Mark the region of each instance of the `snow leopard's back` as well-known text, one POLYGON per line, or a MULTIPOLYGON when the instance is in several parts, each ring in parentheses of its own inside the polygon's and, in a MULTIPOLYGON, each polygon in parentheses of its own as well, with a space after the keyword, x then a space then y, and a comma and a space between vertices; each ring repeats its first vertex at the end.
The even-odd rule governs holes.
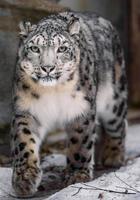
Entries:
POLYGON ((89 65, 91 69, 91 73, 92 72, 92 68, 96 68, 98 75, 99 81, 104 84, 105 83, 104 81, 108 80, 108 74, 110 73, 113 82, 117 82, 118 80, 118 76, 117 72, 120 70, 115 68, 115 64, 119 65, 121 67, 122 73, 122 75, 120 71, 120 76, 123 75, 125 79, 125 65, 123 52, 121 43, 119 37, 118 33, 114 27, 111 23, 111 22, 98 15, 95 13, 73 13, 79 18, 80 16, 81 34, 80 46, 81 48, 81 61, 82 67, 84 70, 85 62, 84 64, 84 59, 90 60, 89 61, 89 65))

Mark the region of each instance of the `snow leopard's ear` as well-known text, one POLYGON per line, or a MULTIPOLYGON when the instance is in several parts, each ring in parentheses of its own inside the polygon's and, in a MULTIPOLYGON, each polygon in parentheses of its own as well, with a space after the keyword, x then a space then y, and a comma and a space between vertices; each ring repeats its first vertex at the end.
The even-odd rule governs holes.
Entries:
POLYGON ((36 26, 37 25, 31 25, 31 23, 29 22, 22 22, 24 21, 20 22, 19 26, 20 30, 19 34, 21 39, 25 39, 31 31, 35 30, 36 26))
POLYGON ((73 16, 72 16, 68 25, 68 28, 70 35, 79 34, 80 28, 80 23, 78 18, 73 16))

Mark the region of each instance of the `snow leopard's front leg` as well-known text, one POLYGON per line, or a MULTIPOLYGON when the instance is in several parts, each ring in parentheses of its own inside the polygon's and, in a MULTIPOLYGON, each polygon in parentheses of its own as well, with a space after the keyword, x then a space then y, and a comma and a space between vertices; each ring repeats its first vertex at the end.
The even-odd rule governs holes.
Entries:
POLYGON ((15 114, 12 124, 11 132, 12 140, 12 145, 13 163, 13 167, 12 184, 15 191, 18 196, 29 196, 33 195, 36 191, 40 183, 42 173, 40 167, 39 150, 40 142, 41 144, 41 139, 39 133, 37 132, 39 128, 39 122, 34 117, 27 113, 17 113, 19 114, 15 114))
POLYGON ((70 172, 70 177, 66 179, 67 185, 72 184, 76 182, 83 182, 91 180, 93 177, 94 152, 93 150, 94 146, 95 134, 95 113, 91 113, 86 116, 88 117, 82 117, 78 119, 72 124, 67 127, 68 139, 69 139, 68 144, 67 160, 68 170, 70 172))

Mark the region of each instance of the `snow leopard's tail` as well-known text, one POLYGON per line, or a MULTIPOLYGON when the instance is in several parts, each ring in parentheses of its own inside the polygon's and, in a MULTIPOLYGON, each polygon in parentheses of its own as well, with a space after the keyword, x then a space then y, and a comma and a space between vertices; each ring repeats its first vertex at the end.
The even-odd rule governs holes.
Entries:
POLYGON ((116 84, 119 84, 119 88, 120 92, 125 92, 126 94, 127 89, 127 85, 126 70, 126 66, 125 62, 124 53, 121 43, 119 36, 119 35, 115 29, 113 37, 113 52, 115 59, 113 60, 115 60, 114 77, 116 84))

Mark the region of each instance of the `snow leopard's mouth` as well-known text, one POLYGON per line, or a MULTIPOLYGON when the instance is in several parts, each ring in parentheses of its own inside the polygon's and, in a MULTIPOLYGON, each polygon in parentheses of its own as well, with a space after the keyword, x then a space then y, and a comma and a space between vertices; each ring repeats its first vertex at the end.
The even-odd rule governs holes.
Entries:
POLYGON ((44 76, 40 75, 41 74, 36 75, 37 80, 40 80, 48 82, 49 81, 58 80, 60 78, 61 74, 62 73, 55 73, 55 75, 54 73, 52 77, 52 75, 48 75, 44 76))
POLYGON ((40 74, 34 74, 32 75, 32 79, 36 82, 37 82, 42 85, 47 86, 52 86, 57 84, 57 82, 61 75, 60 73, 56 73, 54 74, 52 75, 54 76, 46 75, 48 76, 44 76, 40 74))
POLYGON ((52 74, 54 75, 48 75, 50 74, 46 75, 38 74, 33 73, 32 75, 32 79, 36 82, 38 82, 42 85, 53 85, 55 83, 56 84, 58 80, 61 76, 62 73, 61 72, 57 72, 57 73, 52 74))
POLYGON ((43 77, 38 77, 38 80, 43 80, 41 81, 47 82, 55 80, 57 78, 50 76, 45 76, 43 77))

